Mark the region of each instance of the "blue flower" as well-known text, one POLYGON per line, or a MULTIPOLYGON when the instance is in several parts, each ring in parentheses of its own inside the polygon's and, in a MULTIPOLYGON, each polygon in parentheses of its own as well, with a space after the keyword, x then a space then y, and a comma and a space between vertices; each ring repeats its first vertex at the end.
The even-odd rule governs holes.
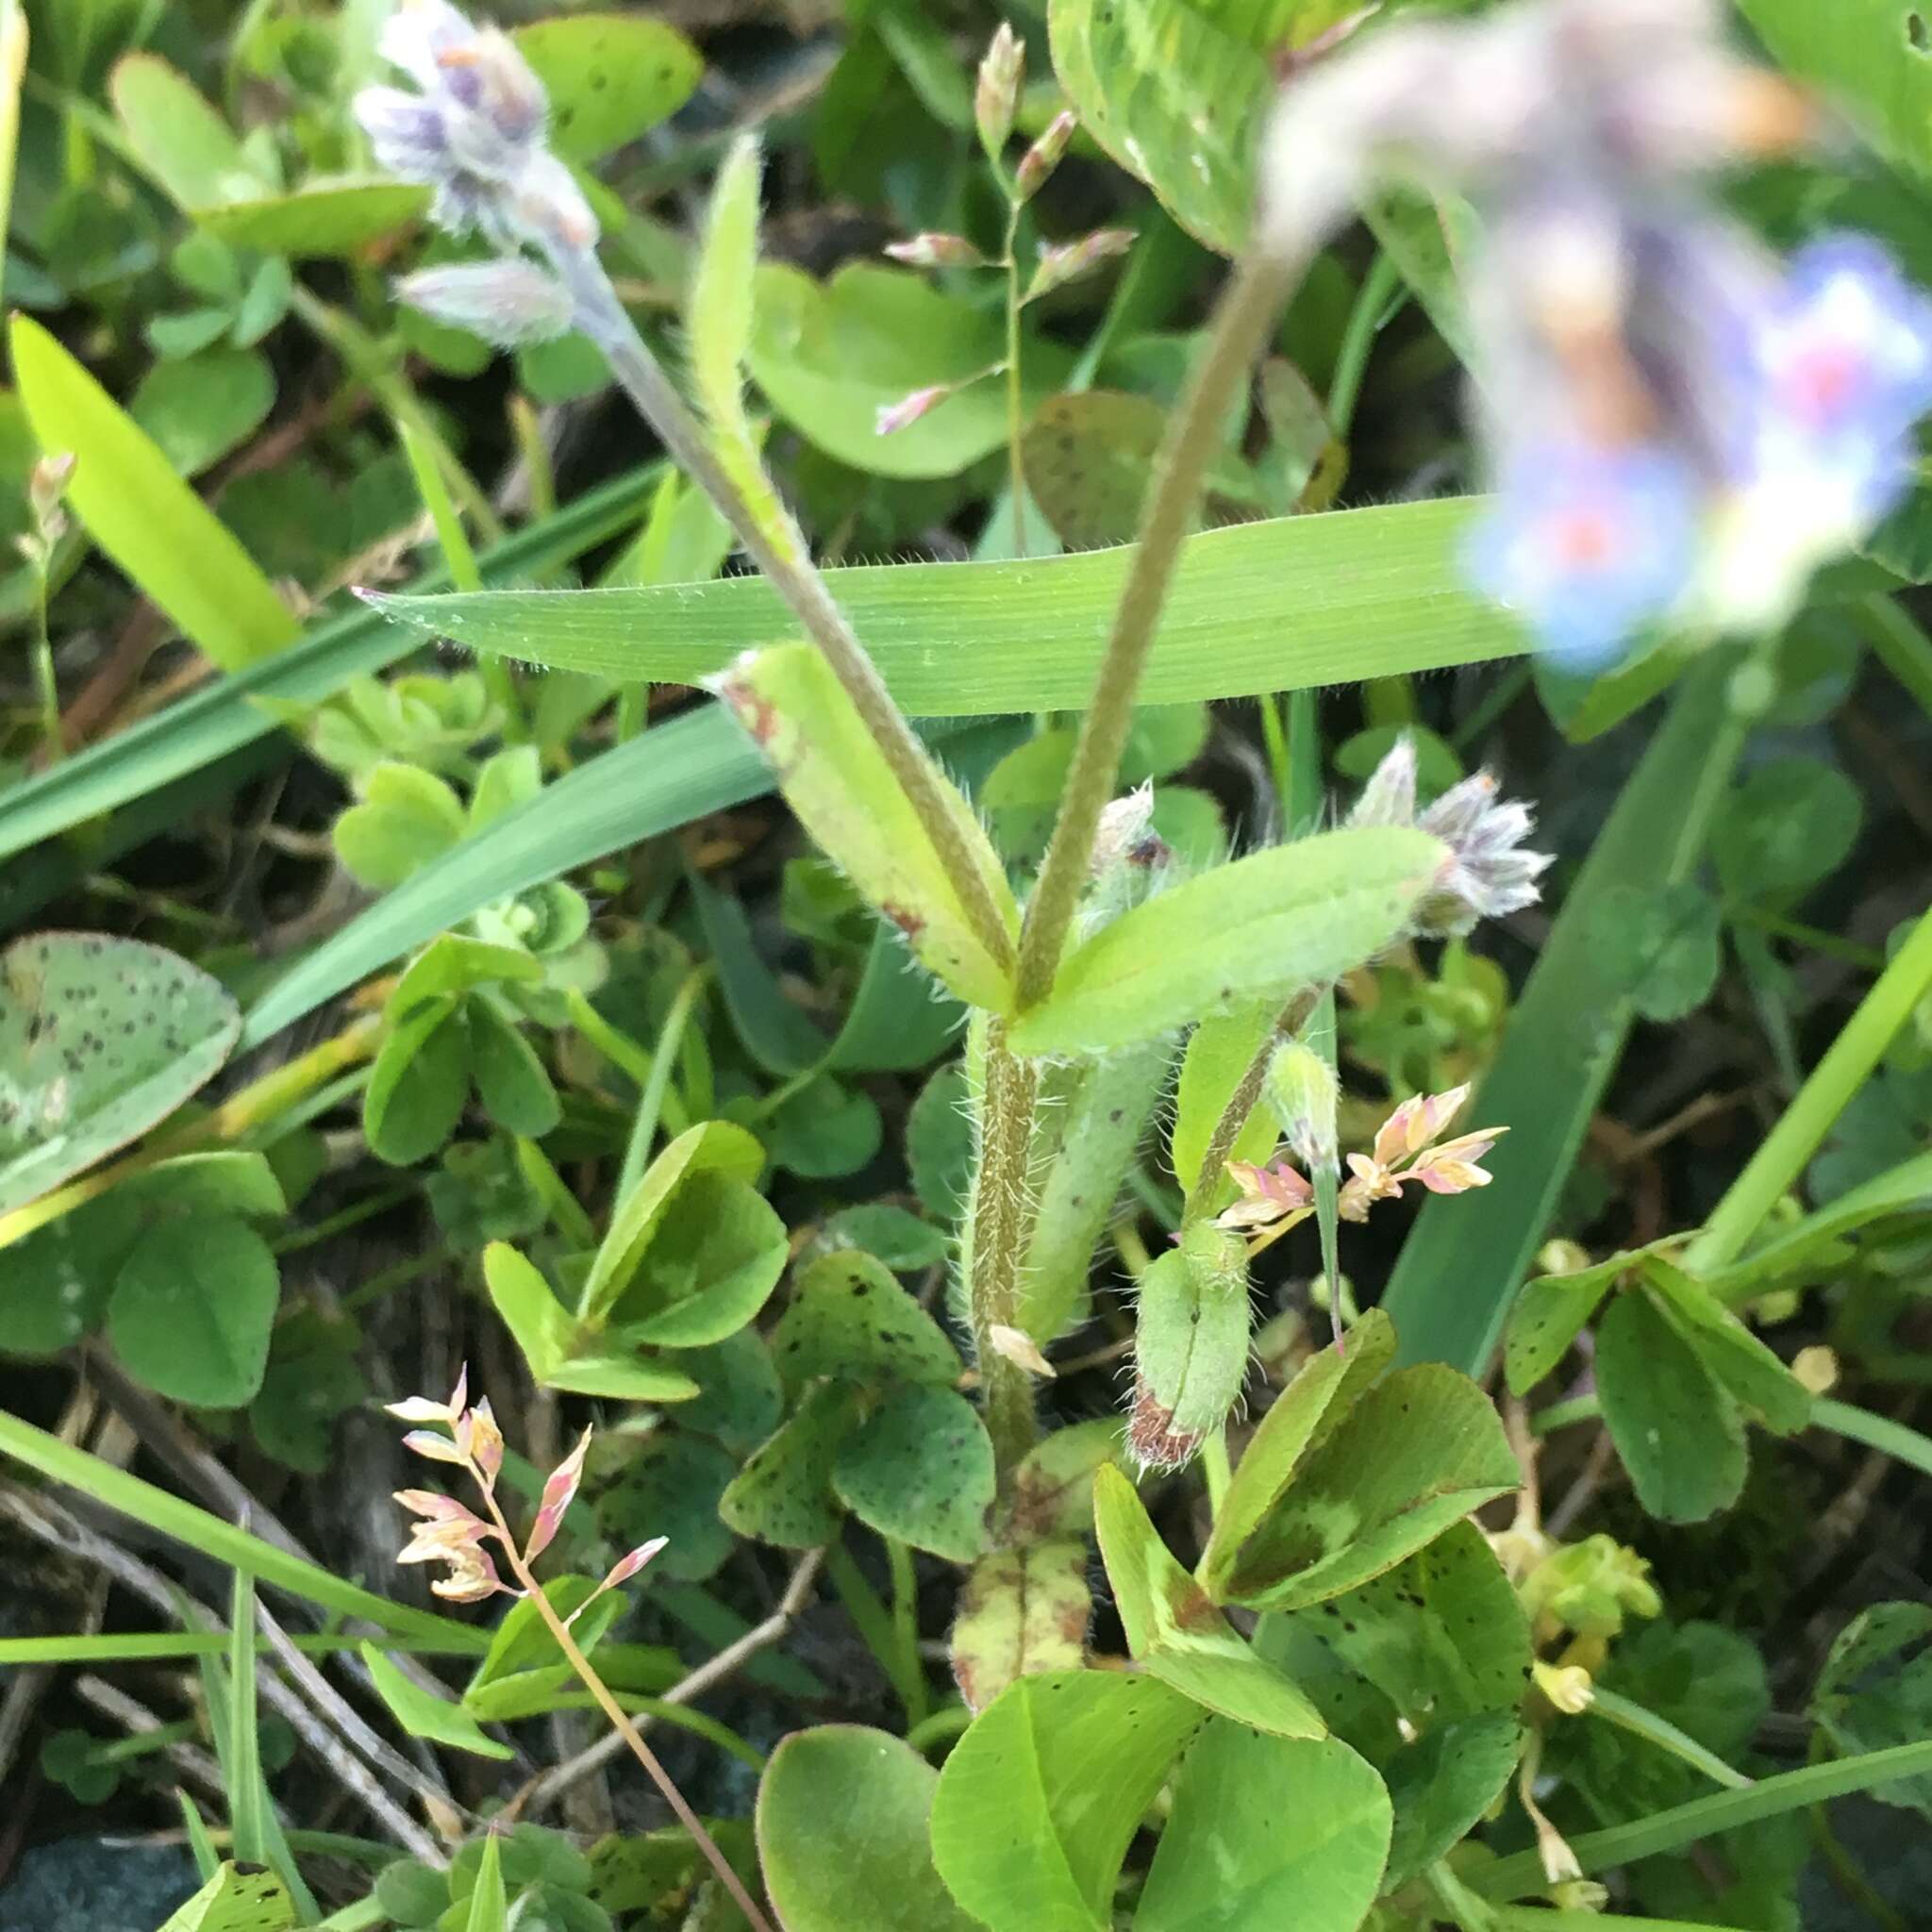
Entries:
POLYGON ((1932 302, 1907 280, 1886 250, 1864 236, 1836 235, 1810 243, 1791 259, 1783 287, 1759 323, 1755 346, 1759 405, 1753 463, 1758 480, 1778 470, 1804 470, 1850 517, 1869 526, 1890 508, 1911 479, 1911 426, 1932 405, 1932 302))
POLYGON ((1667 449, 1648 445, 1607 451, 1573 445, 1521 448, 1512 455, 1500 480, 1499 501, 1473 536, 1467 564, 1477 588, 1524 617, 1550 656, 1569 668, 1591 669, 1612 658, 1634 632, 1667 610, 1689 587, 1697 566, 1700 485, 1690 464, 1667 449))

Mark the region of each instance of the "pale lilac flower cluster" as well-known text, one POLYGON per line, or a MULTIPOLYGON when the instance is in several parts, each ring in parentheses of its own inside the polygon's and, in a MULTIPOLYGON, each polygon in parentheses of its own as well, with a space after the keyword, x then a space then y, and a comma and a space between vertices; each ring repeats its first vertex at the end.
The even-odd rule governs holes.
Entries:
POLYGON ((1498 502, 1474 537, 1469 563, 1479 587, 1521 614, 1555 658, 1584 668, 1607 662, 1649 624, 1757 629, 1787 617, 1817 565, 1855 543, 1896 503, 1913 475, 1912 425, 1932 404, 1932 306, 1872 241, 1828 237, 1782 264, 1700 191, 1699 177, 1740 159, 1789 151, 1813 136, 1816 117, 1794 89, 1728 49, 1719 0, 1535 0, 1465 22, 1421 21, 1371 29, 1289 86, 1271 132, 1260 232, 1265 245, 1295 252, 1333 225, 1366 181, 1405 174, 1430 190, 1463 189, 1475 200, 1484 240, 1464 275, 1477 356, 1477 418, 1498 502))
POLYGON ((383 30, 378 52, 415 81, 418 92, 385 87, 369 87, 357 95, 355 111, 384 170, 436 191, 431 219, 453 234, 475 229, 499 250, 513 252, 527 244, 581 248, 595 241, 598 226, 569 169, 548 149, 547 101, 541 85, 511 40, 498 29, 475 27, 448 0, 404 0, 383 30))

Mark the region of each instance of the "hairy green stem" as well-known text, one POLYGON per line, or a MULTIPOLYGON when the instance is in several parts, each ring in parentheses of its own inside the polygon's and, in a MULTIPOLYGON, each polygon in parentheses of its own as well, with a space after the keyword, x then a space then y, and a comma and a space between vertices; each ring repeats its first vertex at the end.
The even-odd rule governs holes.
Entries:
POLYGON ((971 1322, 983 1394, 984 1413, 1002 1485, 1035 1441, 1034 1397, 1028 1373, 995 1346, 994 1328, 1021 1326, 1023 1265, 1032 1228, 1027 1168, 1039 1083, 1035 1065, 1015 1057, 1006 1045, 1004 1024, 996 1019, 989 1025, 981 1092, 978 1159, 974 1192, 968 1288, 971 1322))
POLYGON ((1012 499, 1012 527, 1015 557, 1025 558, 1027 549, 1024 505, 1026 493, 1022 444, 1024 400, 1021 362, 1021 322, 1022 301, 1017 246, 1024 203, 1015 198, 1011 204, 1006 234, 1003 266, 1006 278, 1006 387, 1010 491, 1012 499))
POLYGON ((685 474, 714 502, 749 557, 793 612, 833 670, 921 822, 981 943, 1003 963, 1013 959, 1012 940, 991 892, 947 808, 941 778, 809 558, 803 537, 775 497, 756 507, 712 448, 700 423, 643 341, 593 253, 554 248, 551 260, 574 305, 577 324, 603 349, 619 384, 685 474))
POLYGON ((1294 265, 1270 254, 1240 263, 1218 308, 1208 346, 1164 441, 1091 704, 1085 713, 1046 858, 1027 908, 1020 947, 1018 1002, 1023 1010, 1042 999, 1052 984, 1087 874, 1101 813, 1111 797, 1139 686, 1154 641, 1180 549, 1189 532, 1204 475, 1218 448, 1228 403, 1252 368, 1293 278, 1294 265))

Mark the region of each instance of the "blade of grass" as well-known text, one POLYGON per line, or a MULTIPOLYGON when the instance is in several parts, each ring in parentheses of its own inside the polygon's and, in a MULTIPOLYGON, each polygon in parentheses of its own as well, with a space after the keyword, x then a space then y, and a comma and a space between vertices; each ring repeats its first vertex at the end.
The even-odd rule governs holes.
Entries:
POLYGON ((264 1783, 258 1744, 255 1637, 256 1618, 253 1576, 243 1568, 232 1572, 229 1641, 226 1655, 225 1683, 226 1698, 225 1749, 222 1753, 235 1857, 251 1862, 269 1863, 269 1819, 272 1809, 264 1783))
POLYGON ((713 705, 669 721, 584 764, 425 868, 309 954, 249 1010, 238 1052, 258 1045, 335 995, 489 904, 772 789, 770 770, 732 720, 713 705))
POLYGON ((1474 1195, 1430 1199, 1408 1236, 1381 1303, 1397 1324, 1402 1362, 1441 1360, 1480 1378, 1496 1345, 1507 1310, 1531 1264, 1627 1034, 1632 1011, 1594 969, 1594 908, 1618 888, 1653 886, 1685 877, 1697 859, 1714 806, 1724 793, 1744 733, 1725 701, 1731 661, 1712 653, 1688 675, 1575 880, 1507 1023, 1501 1050, 1465 1114, 1474 1123, 1510 1129, 1492 1186, 1474 1195))
POLYGON ((1924 1474, 1932 1475, 1932 1439, 1894 1420, 1847 1403, 1823 1398, 1814 1401, 1811 1413, 1813 1424, 1881 1452, 1924 1474))
POLYGON ((0 1409, 0 1453, 230 1567, 247 1569, 263 1580, 341 1615, 363 1620, 398 1636, 449 1644, 452 1654, 480 1655, 489 1648, 489 1632, 385 1599, 263 1540, 0 1409))
POLYGON ((179 475, 162 451, 48 330, 18 313, 11 322, 10 343, 18 390, 36 441, 46 455, 73 454, 77 461, 66 499, 97 543, 209 659, 225 670, 239 671, 284 649, 299 636, 299 622, 248 554, 179 475))
POLYGON ((1860 600, 1852 610, 1874 653, 1928 717, 1932 717, 1932 637, 1890 596, 1876 595, 1860 600))
MULTIPOLYGON (((224 1654, 229 1640, 214 1632, 87 1633, 25 1638, 0 1638, 0 1668, 21 1665, 174 1661, 224 1654)), ((387 1634, 384 1648, 423 1656, 471 1656, 477 1650, 475 1642, 387 1634)), ((344 1634, 291 1633, 290 1641, 298 1651, 313 1655, 328 1655, 354 1650, 360 1640, 344 1634)), ((272 1647, 266 1639, 258 1639, 257 1649, 264 1653, 272 1647)))
POLYGON ((0 237, 9 231, 19 125, 21 87, 28 56, 28 28, 19 0, 0 0, 0 237))
MULTIPOLYGON (((1932 1770, 1932 1741, 1919 1741, 1816 1765, 1761 1779, 1748 1790, 1719 1792, 1631 1823, 1572 1838, 1570 1843, 1586 1874, 1674 1851, 1718 1833, 1932 1770)), ((1546 1886, 1540 1857, 1533 1849, 1470 1871, 1466 1880, 1480 1896, 1500 1901, 1510 1901, 1546 1886)))
MULTIPOLYGON (((250 671, 222 679, 10 791, 0 801, 0 860, 122 806, 279 728, 267 701, 306 706, 321 704, 359 676, 380 670, 420 646, 420 638, 355 607, 320 622, 303 641, 250 671)), ((647 504, 661 464, 625 475, 586 495, 552 520, 531 526, 485 554, 478 564, 486 580, 500 583, 546 573, 623 530, 647 504)))
MULTIPOLYGON (((1158 704, 1291 690, 1519 656, 1526 641, 1513 622, 1462 587, 1458 552, 1477 501, 1460 498, 1260 522, 1197 535, 1186 543, 1140 701, 1158 704)), ((1128 569, 1125 547, 1028 561, 858 566, 824 574, 900 705, 926 717, 1083 708, 1090 700, 1110 611, 1128 569)), ((797 625, 762 577, 739 576, 700 584, 483 596, 376 597, 376 606, 408 624, 484 652, 627 680, 694 682, 721 672, 741 649, 792 637, 797 625)))
POLYGON ((1932 910, 1924 913, 1884 974, 1874 983, 1687 1250, 1683 1265, 1693 1274, 1716 1271, 1734 1261, 1801 1172, 1932 985, 1932 910))

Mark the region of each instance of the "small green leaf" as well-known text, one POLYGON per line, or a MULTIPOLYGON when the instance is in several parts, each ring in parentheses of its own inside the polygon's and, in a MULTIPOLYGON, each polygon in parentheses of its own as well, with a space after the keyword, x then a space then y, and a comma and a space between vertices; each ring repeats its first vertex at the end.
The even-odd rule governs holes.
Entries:
POLYGON ((960 1356, 942 1329, 881 1263, 869 1255, 847 1251, 824 1256, 810 1264, 798 1278, 791 1304, 770 1336, 770 1345, 781 1377, 792 1389, 824 1375, 863 1384, 896 1380, 950 1389, 961 1376, 960 1356))
POLYGON ((774 1905, 788 1932, 851 1932, 859 1900, 868 1932, 977 1932, 978 1924, 953 1902, 933 1865, 927 1824, 939 1774, 909 1744, 885 1733, 854 1725, 827 1725, 792 1733, 774 1752, 759 1786, 756 1816, 761 1865, 774 1905))
POLYGON ((628 1343, 675 1348, 698 1347, 717 1342, 747 1324, 763 1307, 784 1269, 788 1252, 784 1224, 762 1195, 746 1182, 714 1170, 688 1174, 613 1308, 614 1333, 628 1343))
POLYGON ((139 1243, 121 1269, 108 1309, 108 1333, 116 1354, 135 1378, 172 1400, 215 1408, 240 1407, 253 1398, 261 1386, 279 1294, 279 1278, 274 1256, 260 1237, 233 1219, 199 1216, 165 1223, 139 1243))
POLYGON ((0 958, 0 1215, 35 1199, 157 1124, 208 1081, 225 1062, 240 1032, 240 1015, 232 998, 217 982, 169 952, 139 941, 85 934, 47 934, 14 941, 0 958))
POLYGON ((1744 1429, 1736 1403, 1697 1353, 1643 1291, 1620 1293, 1598 1326, 1595 1369, 1604 1419, 1644 1510, 1670 1523, 1698 1522, 1735 1503, 1748 1471, 1744 1429))
MULTIPOLYGON (((788 265, 768 263, 758 269, 755 284, 757 319, 749 360, 758 386, 775 410, 826 454, 866 474, 903 478, 954 475, 1005 443, 1008 427, 1004 384, 975 380, 1002 359, 1006 349, 999 323, 985 308, 941 293, 908 271, 861 263, 844 266, 824 284, 788 265), (926 415, 888 436, 875 434, 876 414, 922 388, 964 384, 926 415)), ((1023 345, 1024 408, 1030 411, 1067 385, 1073 358, 1058 344, 1031 334, 1023 345)))
POLYGON ((1124 1426, 1118 1417, 1102 1417, 1055 1429, 1026 1454, 1014 1472, 1010 1527, 1019 1541, 1049 1536, 1068 1536, 1083 1533, 1092 1522, 1092 1479, 1105 1463, 1124 1469, 1124 1426))
POLYGON ((1844 0, 1823 11, 1801 0, 1740 0, 1740 10, 1775 58, 1800 78, 1842 100, 1892 158, 1925 175, 1932 172, 1932 65, 1914 32, 1913 22, 1923 18, 1902 0, 1844 0))
POLYGON ((355 256, 377 240, 399 233, 428 211, 429 192, 415 185, 389 179, 314 179, 289 192, 232 199, 193 208, 197 219, 208 231, 233 246, 276 257, 302 258, 355 256))
POLYGON ((691 94, 703 72, 703 58, 684 36, 661 20, 594 11, 537 21, 515 30, 513 40, 545 89, 550 104, 549 130, 553 145, 567 160, 591 162, 633 141, 675 113, 691 94))
MULTIPOLYGON (((1280 1018, 1283 1002, 1266 995, 1205 1017, 1190 1036, 1181 1063, 1170 1144, 1170 1164, 1185 1193, 1191 1196, 1215 1129, 1246 1072, 1280 1018)), ((1278 1138, 1272 1115, 1257 1104, 1250 1112, 1229 1158, 1257 1163, 1266 1159, 1278 1138)), ((1224 1175, 1212 1178, 1213 1199, 1233 1194, 1233 1183, 1224 1175)))
POLYGON ((237 193, 257 192, 264 185, 259 169, 252 165, 238 138, 208 100, 178 71, 158 56, 137 52, 117 62, 109 81, 109 93, 129 145, 140 161, 182 208, 193 208, 225 201, 237 193))
POLYGON ((1639 1013, 1654 1022, 1668 1023, 1682 1019, 1708 999, 1721 969, 1721 909, 1716 899, 1693 883, 1678 882, 1646 888, 1624 886, 1611 890, 1591 907, 1591 933, 1596 959, 1609 988, 1628 999, 1639 1013))
POLYGON ((1391 1361, 1397 1342, 1392 1325, 1380 1310, 1369 1310, 1348 1335, 1345 1349, 1327 1348, 1313 1357, 1277 1398, 1249 1441, 1215 1517, 1214 1526, 1196 1573, 1216 1601, 1222 1599, 1241 1546, 1256 1532, 1312 1452, 1326 1441, 1391 1361))
POLYGON ((363 1099, 363 1124, 371 1150, 391 1165, 410 1166, 444 1144, 459 1120, 470 1090, 466 1035, 454 998, 440 996, 418 1007, 389 1030, 378 1052, 363 1099))
POLYGON ((957 1061, 938 1070, 921 1090, 908 1115, 905 1148, 913 1184, 923 1205, 941 1224, 952 1225, 961 1214, 970 1185, 973 1160, 973 1128, 967 1107, 967 1085, 964 1066, 957 1061))
POLYGON ((482 1108, 491 1120, 510 1133, 536 1140, 554 1130, 561 1117, 561 1105, 541 1060, 525 1036, 484 998, 473 998, 465 1002, 464 1016, 468 1033, 468 1066, 482 1108))
POLYGON ((840 1248, 858 1251, 874 1257, 894 1274, 919 1274, 944 1261, 950 1250, 950 1233, 908 1210, 888 1202, 856 1204, 828 1217, 822 1229, 825 1240, 840 1248))
POLYGON ((1370 1581, 1426 1543, 1483 1503, 1518 1486, 1521 1474, 1494 1408, 1472 1381, 1447 1367, 1431 1364, 1395 1371, 1375 1385, 1310 1449, 1274 1507, 1236 1556, 1225 1594, 1262 1608, 1300 1608, 1370 1581))
POLYGON ((1102 1466, 1094 1480, 1095 1518, 1101 1550, 1130 1652, 1147 1672, 1208 1709, 1241 1724, 1280 1737, 1319 1739, 1327 1729, 1316 1708, 1289 1679, 1237 1635, 1199 1585, 1166 1549, 1127 1477, 1112 1466, 1102 1466))
POLYGON ((586 1319, 597 1321, 608 1315, 628 1286, 665 1221, 677 1192, 692 1175, 712 1172, 748 1184, 757 1178, 764 1164, 764 1153, 758 1142, 743 1129, 723 1121, 699 1123, 674 1140, 658 1155, 628 1196, 618 1207, 585 1283, 580 1307, 586 1319))
POLYGON ((1115 1882, 1129 1841, 1163 1784, 1176 1754, 1202 1724, 1198 1707, 1152 1678, 1112 1672, 1082 1671, 1020 1677, 979 1715, 955 1747, 941 1773, 932 1810, 931 1840, 935 1863, 957 1902, 989 1926, 1026 1928, 1026 1932, 1108 1932, 1115 1882))
POLYGON ((75 455, 76 463, 66 499, 101 547, 218 668, 235 673, 287 647, 300 633, 296 619, 243 549, 175 473, 167 457, 49 332, 25 315, 13 317, 10 336, 16 380, 37 441, 44 453, 75 455))
POLYGON ((960 1588, 950 1641, 951 1668, 964 1702, 975 1712, 982 1710, 1022 1676, 1077 1670, 1083 1663, 1093 1602, 1088 1580, 1088 1550, 1083 1537, 1054 1537, 990 1552, 974 1564, 960 1588))
POLYGON ((128 403, 128 413, 182 476, 193 476, 242 444, 266 419, 276 398, 275 375, 265 357, 251 349, 214 348, 156 364, 142 380, 128 403))
POLYGON ((1535 1277, 1524 1284, 1509 1317, 1505 1338, 1506 1382, 1513 1394, 1524 1396, 1555 1368, 1617 1281, 1637 1257, 1621 1251, 1601 1263, 1567 1274, 1535 1277))
POLYGON ((1790 1435, 1807 1426, 1811 1420, 1812 1395, 1777 1357, 1701 1282, 1655 1255, 1642 1263, 1642 1279, 1659 1310, 1734 1399, 1756 1420, 1777 1434, 1790 1435))
POLYGON ((1837 869, 1855 844, 1863 816, 1858 789, 1840 771, 1814 758, 1794 757, 1757 766, 1728 797, 1712 824, 1709 846, 1725 891, 1742 899, 1797 896, 1837 869))
POLYGON ((841 1178, 860 1172, 877 1156, 884 1140, 884 1124, 877 1106, 868 1093, 824 1075, 806 1084, 761 1122, 773 1164, 808 1179, 841 1178))
POLYGON ((1339 1739, 1299 1740, 1270 1736, 1215 1718, 1190 1747, 1175 1783, 1173 1812, 1160 1840, 1135 1920, 1137 1932, 1246 1932, 1264 1925, 1292 1926, 1295 1932, 1356 1932, 1379 1890, 1392 1826, 1390 1797, 1374 1770, 1339 1739))
POLYGON ((1382 1768, 1395 1813, 1385 1886, 1393 1889, 1444 1856, 1474 1830, 1506 1787, 1521 1757, 1526 1732, 1512 1711, 1493 1710, 1456 1719, 1434 1726, 1395 1752, 1382 1768))
POLYGON ((165 1921, 158 1932, 290 1932, 296 1924, 294 1906, 284 1885, 273 1873, 258 1865, 244 1867, 225 1860, 207 1884, 165 1921))
POLYGON ((475 1885, 469 1896, 469 1909, 462 1922, 462 1932, 507 1932, 508 1901, 501 1864, 500 1839, 493 1830, 486 1834, 475 1885))
POLYGON ((1109 924, 1067 958, 1046 1000, 1015 1020, 1008 1034, 1012 1050, 1025 1055, 1102 1054, 1266 997, 1285 999, 1299 987, 1325 982, 1349 972, 1396 939, 1444 861, 1446 848, 1427 834, 1397 827, 1332 831, 1252 855, 1164 891, 1109 924), (1198 943, 1207 931, 1217 935, 1212 949, 1198 943))
POLYGON ((723 1494, 719 1507, 724 1521, 738 1533, 783 1547, 809 1548, 826 1541, 838 1532, 840 1518, 831 1491, 831 1469, 839 1444, 854 1420, 856 1409, 851 1392, 824 1384, 807 1394, 796 1414, 754 1454, 723 1494))
POLYGON ((958 1562, 970 1561, 986 1546, 986 1516, 994 1499, 995 1476, 992 1446, 978 1414, 964 1397, 950 1390, 914 1384, 892 1389, 858 1429, 839 1443, 832 1469, 832 1485, 844 1506, 880 1534, 958 1562))
POLYGON ((458 1702, 439 1697, 404 1674, 392 1660, 372 1643, 366 1641, 358 1646, 374 1686, 400 1724, 412 1735, 479 1756, 508 1760, 515 1757, 511 1747, 489 1737, 458 1702))
POLYGON ((1463 1521, 1379 1577, 1297 1616, 1345 1663, 1387 1695, 1399 1717, 1417 1732, 1438 1722, 1496 1710, 1515 1711, 1528 1688, 1532 1655, 1529 1624, 1503 1568, 1479 1528, 1463 1521))
MULTIPOLYGON (((783 793, 821 848, 842 868, 874 907, 903 932, 915 956, 959 998, 991 1010, 1004 1011, 1011 997, 1010 959, 993 954, 973 924, 914 808, 824 658, 811 645, 780 645, 743 658, 721 683, 721 691, 775 772, 783 793)), ((935 770, 958 844, 982 878, 1010 938, 1017 933, 1018 916, 1002 865, 966 800, 935 770)))
POLYGON ((719 1501, 737 1470, 733 1459, 723 1448, 681 1428, 660 1431, 639 1445, 614 1479, 597 1497, 600 1524, 624 1547, 633 1547, 659 1534, 669 1539, 665 1548, 652 1562, 650 1575, 674 1582, 704 1583, 729 1558, 737 1543, 718 1515, 719 1501))
POLYGON ((575 1326, 542 1274, 517 1248, 499 1241, 486 1247, 483 1256, 484 1277, 496 1311, 509 1329, 536 1380, 542 1385, 572 1352, 575 1326))
MULTIPOLYGON (((1918 1603, 1895 1602, 1875 1604, 1859 1614, 1838 1635, 1809 1700, 1811 1714, 1841 1754, 1851 1755, 1924 1740, 1932 1727, 1932 1609, 1918 1603)), ((1872 1795, 1888 1804, 1907 1807, 1932 1818, 1932 1774, 1874 1787, 1872 1795)))
POLYGON ((368 774, 361 787, 361 801, 340 816, 332 832, 336 849, 348 870, 361 884, 379 889, 392 888, 461 842, 467 825, 460 800, 447 783, 428 771, 393 761, 383 761, 368 774))
POLYGON ((425 1002, 440 995, 464 992, 480 986, 501 983, 526 984, 541 979, 542 967, 529 953, 455 933, 444 933, 436 939, 407 967, 384 1008, 391 1018, 401 1018, 425 1002))

